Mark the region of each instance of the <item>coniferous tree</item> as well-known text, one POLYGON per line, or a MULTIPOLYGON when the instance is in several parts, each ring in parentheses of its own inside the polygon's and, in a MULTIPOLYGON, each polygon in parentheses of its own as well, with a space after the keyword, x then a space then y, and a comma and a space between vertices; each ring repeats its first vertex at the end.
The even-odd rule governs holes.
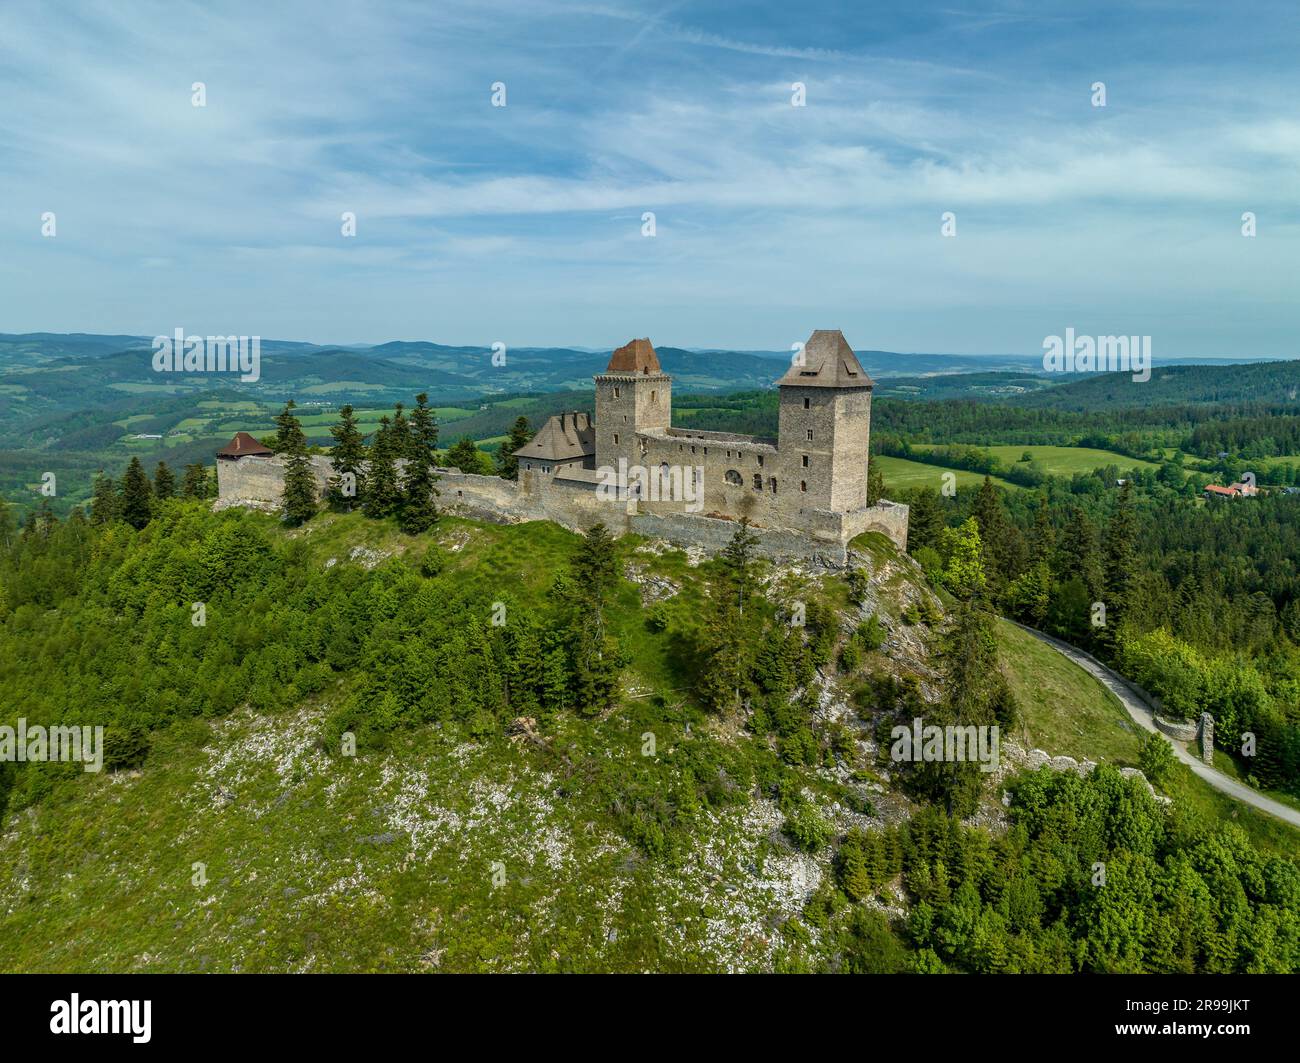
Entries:
POLYGON ((97 525, 106 524, 117 518, 120 512, 120 500, 114 481, 105 475, 102 468, 97 474, 94 482, 91 511, 91 523, 97 525))
POLYGON ((317 511, 317 492, 316 481, 310 458, 307 453, 305 436, 297 419, 292 412, 295 405, 291 399, 277 419, 278 432, 277 440, 281 445, 280 453, 286 460, 282 505, 282 511, 285 521, 294 526, 300 525, 311 518, 317 511))
POLYGON ((395 513, 401 499, 390 419, 384 416, 371 444, 366 495, 362 510, 371 518, 383 518, 395 513))
POLYGON ((173 497, 176 489, 176 482, 174 474, 165 461, 159 461, 154 474, 153 490, 156 498, 161 500, 173 497))
POLYGON ((445 459, 447 466, 457 469, 464 473, 479 474, 483 473, 483 455, 469 436, 463 436, 446 452, 445 459))
POLYGON ((717 574, 710 582, 710 599, 705 621, 701 650, 703 665, 698 684, 700 696, 709 706, 722 711, 733 710, 741 705, 751 689, 756 644, 754 610, 745 611, 755 583, 754 550, 758 540, 749 532, 747 520, 742 520, 733 537, 720 556, 717 574))
POLYGON ((186 464, 184 478, 182 484, 182 496, 188 499, 202 499, 208 497, 209 491, 209 481, 207 471, 201 463, 186 464))
POLYGON ((878 462, 871 461, 868 466, 866 500, 867 506, 875 506, 884 496, 886 490, 881 470, 878 462))
POLYGON ((427 531, 439 518, 435 499, 437 476, 434 472, 434 460, 438 431, 436 421, 428 404, 428 394, 422 393, 417 396, 417 404, 412 414, 410 426, 409 455, 401 517, 402 530, 410 535, 427 531))
POLYGON ((127 468, 123 481, 120 514, 121 518, 137 530, 142 529, 152 517, 152 491, 149 479, 145 473, 138 457, 133 457, 127 468))
POLYGON ((1123 619, 1129 604, 1130 589, 1135 576, 1137 523, 1134 511, 1132 478, 1128 478, 1122 486, 1105 533, 1105 570, 1106 602, 1108 612, 1106 633, 1113 642, 1115 625, 1123 619))
POLYGON ((525 446, 533 438, 527 417, 519 416, 511 428, 507 439, 497 451, 496 458, 499 476, 509 480, 518 480, 518 459, 515 452, 525 446))
POLYGON ((409 423, 405 415, 403 403, 397 401, 391 426, 392 446, 395 459, 405 459, 410 457, 410 449, 412 438, 409 423))
POLYGON ((365 446, 351 404, 340 407, 339 422, 330 428, 330 433, 334 440, 331 457, 334 474, 329 480, 328 495, 331 505, 346 512, 359 505, 364 496, 364 474, 365 446))
POLYGON ((15 540, 15 527, 9 503, 0 496, 0 550, 7 550, 15 540))
POLYGON ((580 710, 589 713, 599 712, 612 701, 617 690, 619 674, 625 661, 619 645, 607 632, 605 613, 618 579, 616 548, 604 525, 598 523, 587 532, 570 565, 572 582, 577 606, 571 613, 571 633, 573 652, 573 700, 580 710))
POLYGON ((945 524, 941 498, 937 491, 932 488, 920 488, 912 494, 909 507, 908 524, 908 550, 910 554, 923 547, 938 548, 939 535, 945 524))

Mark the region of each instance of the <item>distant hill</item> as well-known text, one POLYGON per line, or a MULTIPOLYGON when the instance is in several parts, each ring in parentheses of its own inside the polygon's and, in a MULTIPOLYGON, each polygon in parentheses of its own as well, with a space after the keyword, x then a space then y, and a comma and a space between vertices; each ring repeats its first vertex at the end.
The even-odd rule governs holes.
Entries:
POLYGON ((1110 373, 1074 378, 1069 383, 1006 400, 1020 405, 1080 412, 1085 412, 1143 406, 1213 403, 1293 405, 1300 409, 1300 361, 1246 363, 1231 365, 1186 365, 1154 368, 1148 381, 1134 381, 1129 373, 1110 373))

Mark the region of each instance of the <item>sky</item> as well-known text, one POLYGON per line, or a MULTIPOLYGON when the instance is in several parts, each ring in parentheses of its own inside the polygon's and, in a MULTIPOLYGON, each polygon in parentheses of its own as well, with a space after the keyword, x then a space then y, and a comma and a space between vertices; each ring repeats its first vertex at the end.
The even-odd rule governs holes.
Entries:
POLYGON ((1300 12, 1289 3, 680 3, 426 2, 6 3, 0 6, 0 332, 234 333, 329 343, 424 339, 456 344, 613 346, 644 335, 660 345, 785 350, 817 328, 841 328, 854 348, 959 353, 1040 353, 1046 335, 1149 335, 1156 363, 1199 357, 1300 357, 1300 12), (1257 236, 1242 236, 1243 212, 1254 213, 1257 236), (356 236, 342 235, 344 211, 356 215, 356 236), (193 106, 194 82, 203 83, 206 106, 193 106), (495 83, 505 84, 505 106, 492 105, 495 83))

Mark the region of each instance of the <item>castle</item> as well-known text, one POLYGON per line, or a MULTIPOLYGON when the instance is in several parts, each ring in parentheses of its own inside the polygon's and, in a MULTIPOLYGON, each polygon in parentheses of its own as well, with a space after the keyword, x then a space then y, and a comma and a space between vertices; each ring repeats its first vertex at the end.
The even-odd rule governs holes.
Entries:
MULTIPOLYGON (((439 468, 439 504, 446 511, 497 522, 549 520, 580 532, 601 521, 616 534, 631 532, 715 550, 731 539, 737 519, 748 518, 762 553, 775 557, 819 557, 836 564, 846 561, 849 540, 865 531, 879 531, 906 548, 908 507, 887 501, 867 505, 867 476, 872 382, 839 330, 815 331, 780 380, 778 435, 775 439, 671 427, 671 384, 649 339, 637 339, 614 351, 605 371, 595 376, 595 417, 576 411, 552 416, 529 443, 515 452, 519 462, 518 481, 439 468)), ((280 500, 284 463, 244 432, 216 454, 220 498, 231 503, 280 500)), ((311 461, 322 494, 333 470, 329 458, 316 456, 311 461)))

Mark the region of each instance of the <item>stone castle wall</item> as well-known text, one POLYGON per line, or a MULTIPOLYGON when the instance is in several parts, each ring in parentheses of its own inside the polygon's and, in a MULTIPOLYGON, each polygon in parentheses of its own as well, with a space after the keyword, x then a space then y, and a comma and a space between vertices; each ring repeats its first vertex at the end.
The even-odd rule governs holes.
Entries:
MULTIPOLYGON (((519 482, 439 468, 438 505, 446 512, 502 524, 545 519, 580 533, 601 521, 616 534, 636 533, 665 539, 679 546, 698 545, 713 552, 724 547, 735 532, 736 520, 708 514, 708 489, 703 512, 685 512, 683 502, 622 501, 604 497, 595 480, 567 479, 546 474, 522 473, 519 482)), ((846 562, 849 540, 864 531, 877 530, 905 549, 907 532, 907 506, 887 502, 847 514, 790 508, 803 527, 787 527, 787 510, 767 502, 767 506, 752 505, 753 532, 759 540, 758 552, 770 557, 819 557, 834 565, 846 562)), ((278 502, 281 496, 285 463, 281 458, 250 456, 217 462, 219 493, 221 500, 278 502)), ((328 457, 312 456, 312 465, 320 492, 323 496, 332 468, 328 457)), ((739 516, 751 515, 741 505, 739 516)))

